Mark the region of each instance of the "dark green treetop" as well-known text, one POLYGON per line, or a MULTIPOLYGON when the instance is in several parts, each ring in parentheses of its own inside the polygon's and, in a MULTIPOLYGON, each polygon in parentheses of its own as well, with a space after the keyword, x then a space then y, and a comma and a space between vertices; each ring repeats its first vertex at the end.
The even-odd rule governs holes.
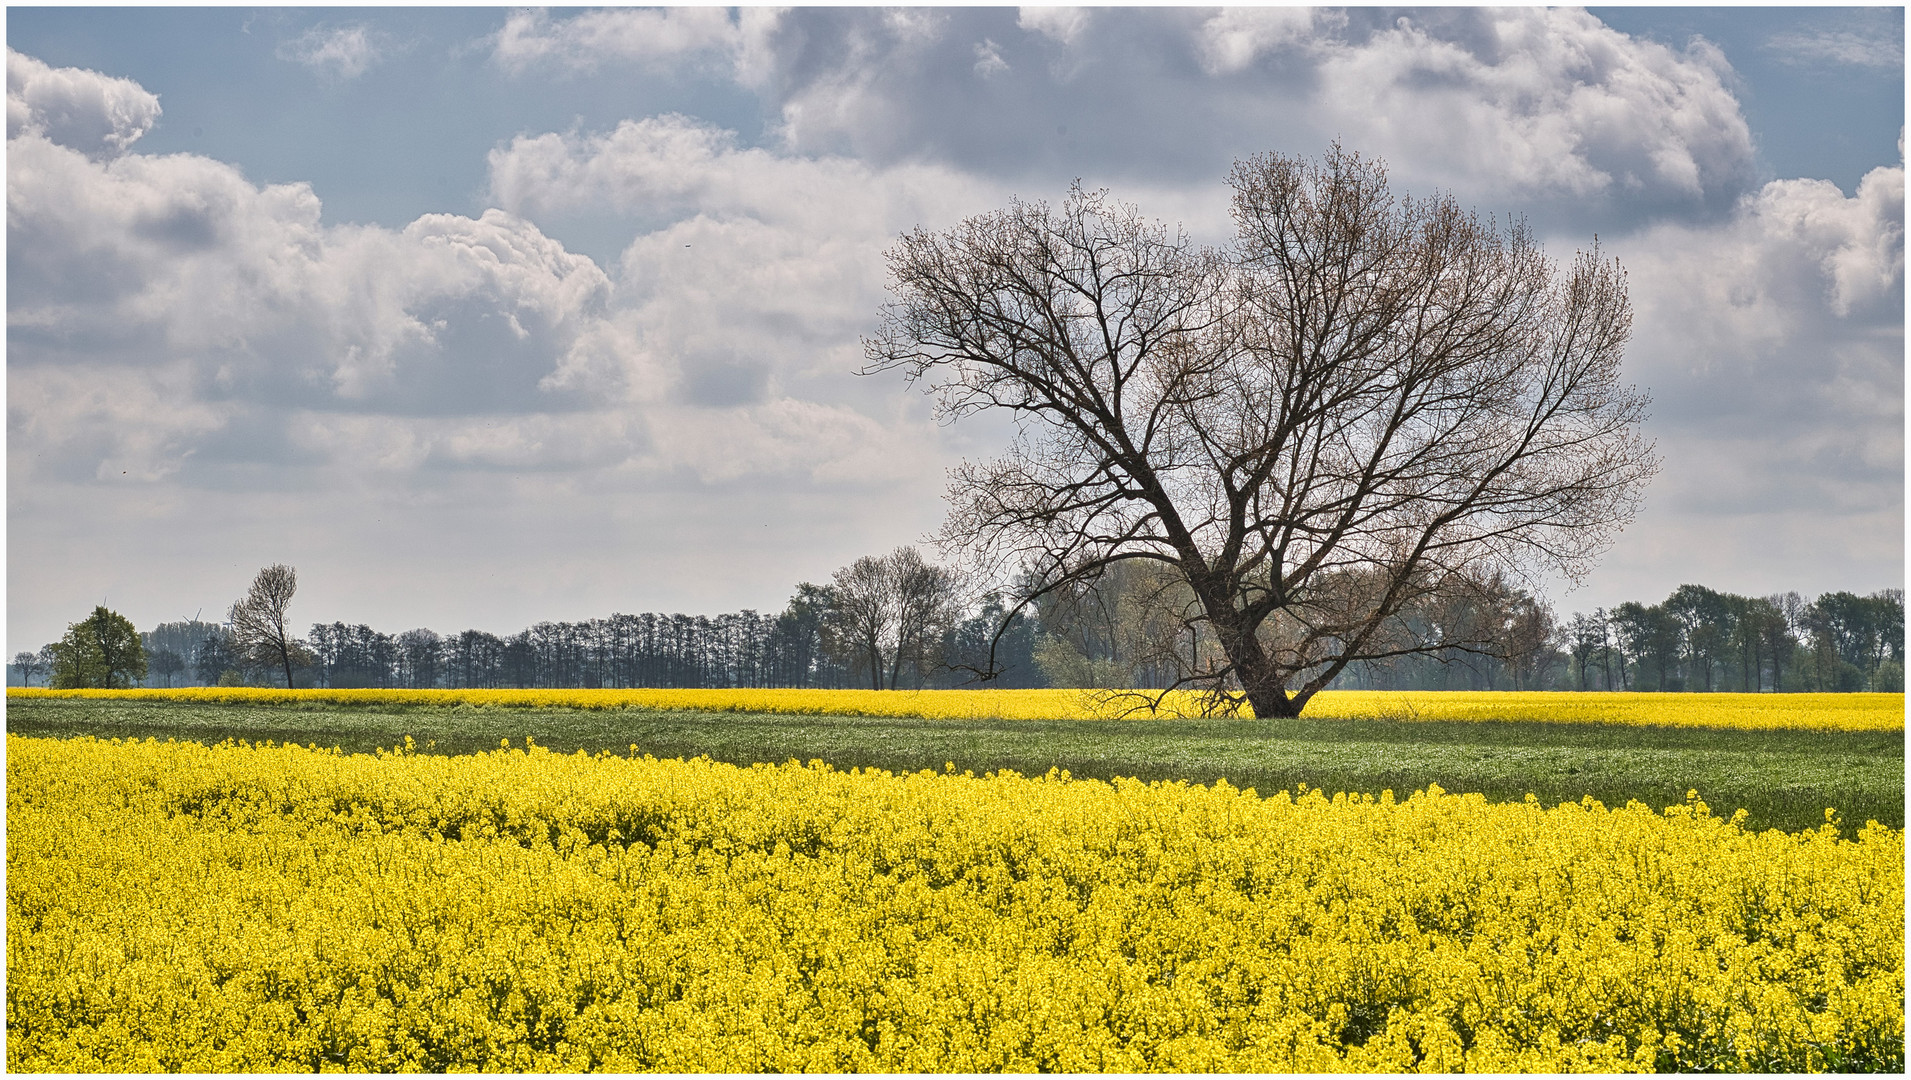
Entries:
POLYGON ((70 625, 63 639, 51 646, 54 654, 52 686, 56 688, 126 688, 147 675, 147 660, 138 634, 128 619, 102 606, 97 606, 86 619, 70 625))

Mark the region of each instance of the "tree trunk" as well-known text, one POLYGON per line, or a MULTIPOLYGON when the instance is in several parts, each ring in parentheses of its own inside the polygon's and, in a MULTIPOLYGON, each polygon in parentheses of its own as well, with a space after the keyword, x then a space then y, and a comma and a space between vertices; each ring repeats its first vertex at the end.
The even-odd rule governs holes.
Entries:
POLYGON ((1299 717, 1305 700, 1298 694, 1290 695, 1278 687, 1264 687, 1258 690, 1247 690, 1247 696, 1257 719, 1269 719, 1273 718, 1292 719, 1299 717))
POLYGON ((1289 694, 1273 660, 1267 654, 1254 628, 1241 625, 1230 604, 1226 600, 1204 604, 1216 633, 1216 637, 1234 670, 1257 719, 1298 718, 1310 695, 1302 693, 1289 694))

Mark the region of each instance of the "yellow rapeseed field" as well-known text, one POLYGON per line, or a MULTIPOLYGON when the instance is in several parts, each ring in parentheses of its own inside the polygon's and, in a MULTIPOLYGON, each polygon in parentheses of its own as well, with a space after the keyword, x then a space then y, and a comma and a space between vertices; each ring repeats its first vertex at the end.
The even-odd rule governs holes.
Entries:
POLYGON ((835 771, 818 763, 752 767, 512 749, 466 757, 8 736, 7 747, 7 1067, 22 1071, 458 1070, 893 1071, 1899 1070, 1904 1062, 1904 833, 1872 823, 1846 841, 1830 829, 1756 834, 1711 815, 1696 794, 1680 807, 1502 804, 1430 790, 1399 800, 1070 779, 835 771))
MULTIPOLYGON (((261 705, 298 703, 358 706, 468 705, 490 707, 608 709, 625 708, 912 717, 932 719, 1047 719, 1174 718, 1201 715, 1203 699, 1192 693, 1171 693, 1157 710, 1146 707, 1154 695, 1076 690, 948 690, 902 691, 793 689, 468 689, 464 690, 204 688, 101 690, 11 689, 8 698, 72 697, 261 705)), ((1304 715, 1318 719, 1373 718, 1436 721, 1527 721, 1753 729, 1904 730, 1905 700, 1903 693, 1708 694, 1513 692, 1401 692, 1325 691, 1311 700, 1304 715)))

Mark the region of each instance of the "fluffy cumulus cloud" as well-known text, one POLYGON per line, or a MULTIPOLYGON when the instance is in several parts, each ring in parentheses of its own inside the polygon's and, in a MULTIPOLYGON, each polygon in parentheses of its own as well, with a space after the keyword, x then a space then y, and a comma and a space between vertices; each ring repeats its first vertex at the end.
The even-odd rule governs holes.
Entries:
POLYGON ((1650 494, 1645 543, 1628 545, 1633 557, 1693 566, 1696 575, 1709 559, 1751 568, 1769 582, 1792 579, 1800 551, 1817 551, 1819 564, 1856 567, 1887 577, 1902 558, 1904 444, 1904 168, 1900 165, 1874 169, 1850 197, 1824 180, 1773 181, 1740 202, 1727 221, 1712 226, 1662 225, 1614 245, 1628 269, 1637 318, 1627 368, 1655 396, 1653 431, 1668 465, 1650 494))
POLYGON ((449 469, 681 474, 724 483, 785 475, 828 484, 873 484, 925 466, 922 415, 872 418, 854 404, 859 335, 881 301, 881 249, 899 229, 975 201, 973 187, 934 167, 874 170, 846 159, 800 159, 738 146, 735 135, 674 116, 628 122, 605 134, 523 136, 492 155, 495 207, 475 216, 428 214, 401 228, 328 225, 308 185, 256 185, 229 164, 190 154, 97 156, 103 131, 130 131, 142 90, 123 80, 53 69, 18 55, 9 112, 23 117, 9 140, 10 382, 16 477, 182 479, 243 487, 274 468, 400 477, 449 469), (628 219, 635 238, 613 272, 566 248, 532 222, 582 208, 628 219), (72 101, 103 103, 84 126, 72 101))
POLYGON ((1200 24, 1195 34, 1195 41, 1203 69, 1210 75, 1232 74, 1246 69, 1264 55, 1312 45, 1321 31, 1331 32, 1345 25, 1345 16, 1331 10, 1297 7, 1268 7, 1264 8, 1228 8, 1217 13, 1200 24))
POLYGON ((1320 123, 1363 151, 1414 163, 1415 171, 1442 183, 1476 190, 1487 186, 1511 197, 1622 200, 1676 206, 1730 203, 1750 178, 1753 149, 1750 131, 1727 84, 1731 71, 1721 52, 1699 39, 1680 51, 1615 32, 1582 10, 1529 8, 1456 11, 1423 23, 1404 18, 1359 37, 1328 35, 1298 44, 1313 60, 1321 86, 1311 103, 1320 110, 1320 123))
POLYGON ((1072 45, 1086 29, 1092 16, 1091 9, 1079 7, 1025 7, 1018 9, 1017 26, 1023 30, 1042 35, 1063 46, 1072 45))
POLYGON ((609 282, 590 260, 569 253, 522 220, 494 209, 475 219, 449 215, 424 216, 402 230, 323 226, 318 201, 305 184, 254 186, 230 166, 201 157, 128 155, 102 164, 36 135, 9 142, 10 330, 18 361, 52 364, 77 352, 96 360, 140 364, 162 357, 196 358, 218 386, 265 400, 319 407, 352 401, 411 411, 506 405, 471 383, 472 366, 510 364, 514 391, 530 389, 557 364, 604 302, 609 282))
MULTIPOLYGON (((610 280, 590 259, 571 253, 521 218, 493 209, 477 217, 429 214, 400 229, 324 225, 318 198, 303 184, 257 186, 228 164, 187 154, 96 156, 100 131, 125 130, 141 99, 137 86, 94 76, 88 93, 83 73, 53 70, 16 54, 10 76, 9 113, 27 116, 8 140, 10 430, 16 463, 65 475, 167 476, 187 466, 264 460, 355 467, 361 460, 342 416, 426 417, 555 414, 604 407, 566 386, 606 316, 610 280), (91 128, 47 105, 47 101, 120 103, 94 112, 91 128), (338 428, 334 439, 310 435, 328 425, 338 428)), ((544 443, 508 440, 487 453, 462 453, 447 435, 435 455, 443 461, 508 459, 512 445, 533 465, 544 443)), ((367 442, 365 462, 392 461, 389 433, 367 442)), ((414 436, 432 443, 436 429, 425 423, 414 436)))
POLYGON ((501 62, 518 65, 560 57, 570 66, 698 52, 726 57, 736 81, 756 92, 775 119, 772 133, 786 149, 805 154, 841 154, 880 164, 933 159, 970 172, 1061 185, 1081 174, 1093 182, 1185 184, 1219 179, 1234 158, 1272 148, 1318 150, 1331 141, 1389 159, 1406 182, 1514 204, 1540 216, 1635 221, 1699 210, 1722 215, 1753 180, 1753 142, 1732 90, 1733 74, 1719 51, 1700 39, 1679 50, 1617 32, 1584 11, 1561 9, 1431 9, 1404 16, 1367 9, 1164 9, 1100 14, 1059 7, 1011 11, 988 9, 807 9, 730 22, 715 14, 698 16, 701 33, 645 11, 518 17, 496 48, 501 62))
POLYGON ((579 364, 573 374, 579 384, 630 386, 677 408, 653 410, 653 422, 674 434, 655 439, 659 457, 713 480, 806 466, 816 478, 885 480, 927 466, 922 428, 887 417, 878 423, 852 405, 875 410, 895 389, 859 385, 850 373, 860 366, 859 339, 884 297, 882 251, 898 232, 920 223, 940 224, 993 205, 1004 193, 945 168, 923 165, 872 166, 842 157, 805 157, 740 145, 735 133, 672 115, 623 122, 609 132, 522 136, 491 154, 492 197, 501 207, 539 221, 584 212, 636 222, 637 234, 619 260, 613 306, 592 365, 579 364))
POLYGON ((7 49, 7 137, 37 136, 60 143, 95 159, 120 155, 152 127, 162 113, 158 98, 133 81, 75 68, 52 68, 37 59, 7 49))

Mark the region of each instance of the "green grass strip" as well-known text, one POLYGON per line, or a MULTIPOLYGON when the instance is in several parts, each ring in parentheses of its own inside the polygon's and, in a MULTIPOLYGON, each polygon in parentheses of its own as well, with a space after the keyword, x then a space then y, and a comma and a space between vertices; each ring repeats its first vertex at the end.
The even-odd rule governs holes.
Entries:
POLYGON ((413 738, 421 752, 467 754, 529 737, 554 751, 627 752, 632 744, 659 758, 704 756, 737 764, 819 759, 839 768, 874 767, 898 772, 1014 770, 1029 776, 1060 767, 1078 777, 1229 782, 1266 793, 1305 785, 1329 791, 1408 794, 1434 783, 1451 792, 1480 792, 1493 801, 1522 800, 1529 792, 1548 805, 1590 796, 1614 807, 1635 799, 1657 809, 1682 803, 1692 788, 1721 816, 1745 808, 1749 827, 1794 831, 1824 824, 1826 808, 1835 808, 1850 831, 1873 819, 1897 829, 1904 825, 1904 736, 1902 732, 1744 731, 1589 724, 1362 720, 1172 720, 1114 725, 1059 721, 953 720, 631 710, 222 706, 149 701, 10 698, 5 727, 13 735, 293 742, 367 753, 413 738))

